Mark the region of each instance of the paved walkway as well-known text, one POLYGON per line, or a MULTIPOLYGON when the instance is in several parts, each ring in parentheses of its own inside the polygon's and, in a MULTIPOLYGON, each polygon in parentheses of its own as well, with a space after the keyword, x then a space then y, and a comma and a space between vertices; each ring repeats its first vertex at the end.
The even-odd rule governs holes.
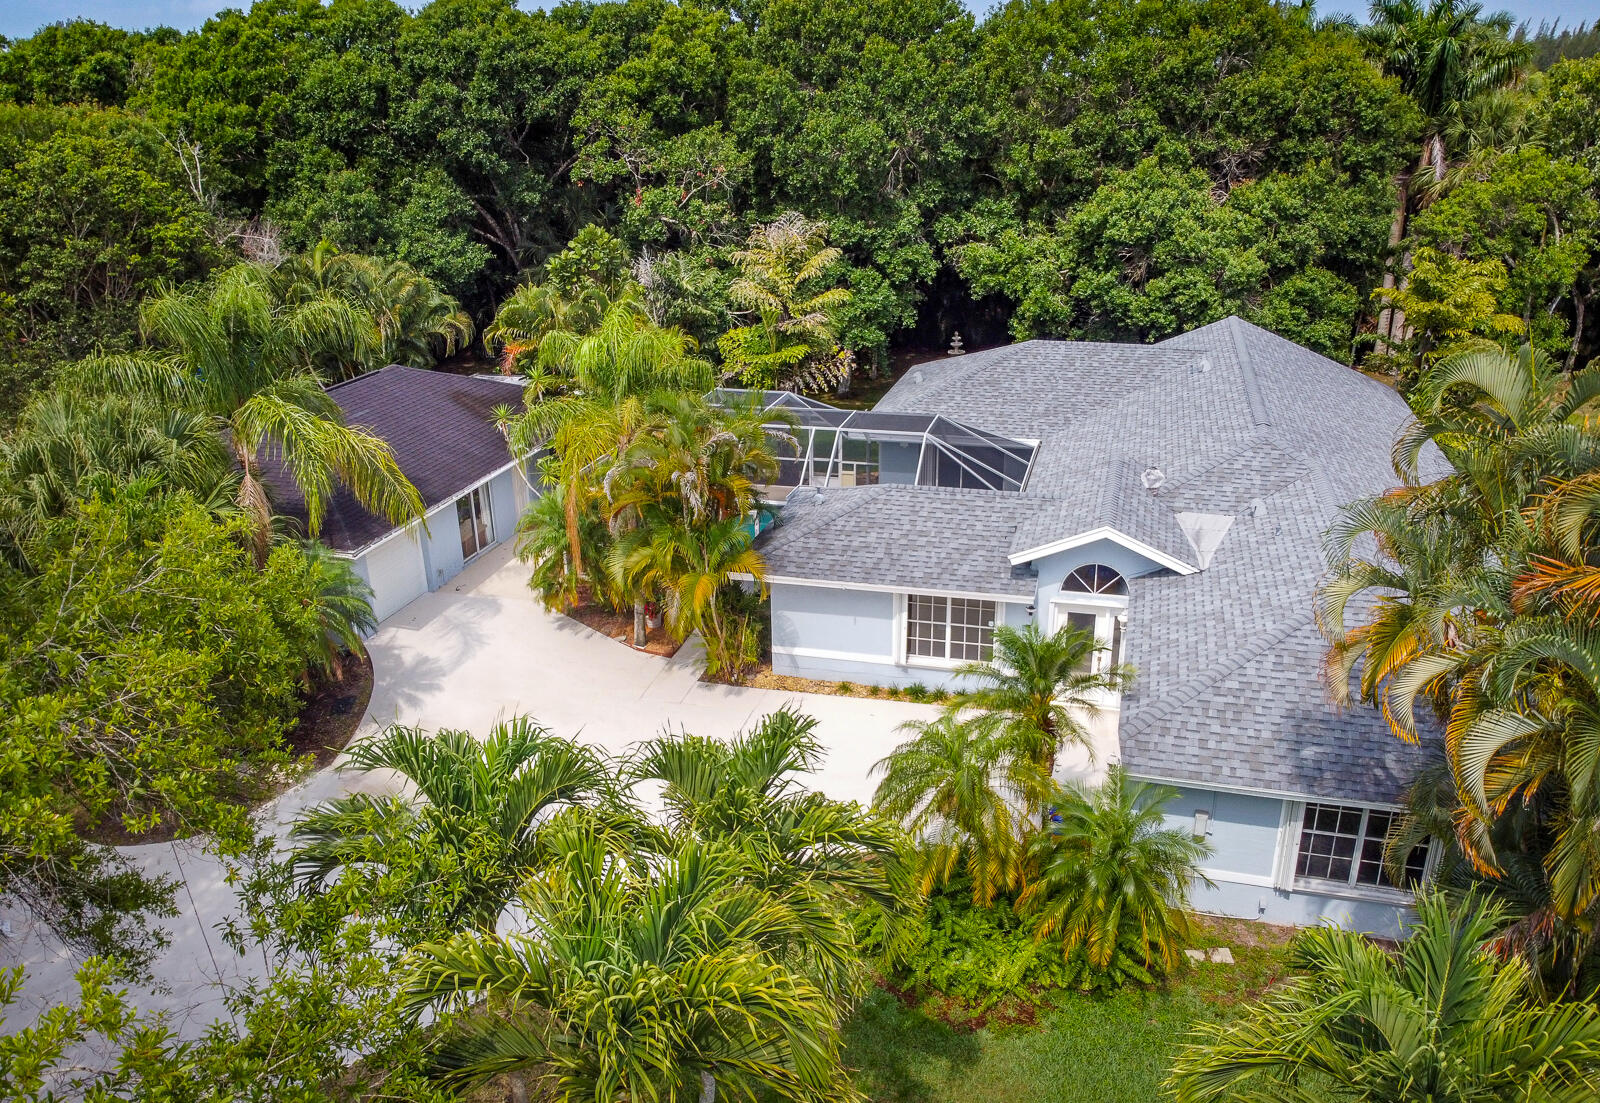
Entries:
MULTIPOLYGON (((613 753, 670 728, 725 738, 749 726, 754 719, 789 702, 819 719, 818 733, 829 754, 812 783, 835 798, 868 802, 873 786, 869 768, 899 740, 896 727, 907 720, 936 715, 935 707, 887 701, 728 687, 699 681, 697 657, 687 647, 672 661, 636 651, 539 607, 526 587, 527 572, 504 545, 487 553, 442 590, 420 598, 385 622, 369 644, 375 671, 374 691, 359 737, 394 721, 431 728, 449 726, 482 733, 498 718, 526 712, 558 734, 572 736, 613 753)), ((180 917, 169 924, 172 944, 155 966, 157 986, 135 993, 142 1008, 169 1010, 180 1033, 192 1038, 222 1012, 217 983, 261 972, 261 960, 235 957, 214 930, 236 907, 220 865, 192 842, 124 847, 125 854, 150 872, 178 875, 180 917)), ((29 976, 7 1027, 14 1029, 46 1007, 75 996, 75 961, 19 914, 10 913, 11 936, 0 940, 0 964, 25 963, 29 976)), ((262 827, 277 834, 304 808, 347 791, 392 789, 391 778, 340 773, 335 767, 315 774, 261 811, 262 827)))

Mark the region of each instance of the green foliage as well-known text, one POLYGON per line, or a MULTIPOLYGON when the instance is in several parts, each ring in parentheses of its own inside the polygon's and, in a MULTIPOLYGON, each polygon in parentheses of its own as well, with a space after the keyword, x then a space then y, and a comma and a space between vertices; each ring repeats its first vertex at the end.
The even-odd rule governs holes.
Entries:
MULTIPOLYGON (((0 643, 1 744, 0 892, 45 902, 46 914, 85 917, 97 909, 96 899, 137 896, 140 891, 105 855, 86 849, 80 831, 142 834, 164 823, 186 832, 216 832, 224 845, 239 846, 251 836, 242 802, 294 767, 282 744, 297 711, 302 672, 323 646, 317 599, 299 546, 281 545, 257 571, 241 545, 239 524, 218 524, 181 491, 159 497, 137 485, 108 500, 94 500, 45 526, 28 550, 29 574, 7 567, 0 595, 6 628, 0 643)), ((119 952, 74 919, 65 933, 101 952, 119 952)))
POLYGON ((1384 1101, 1408 1097, 1446 1101, 1579 1099, 1594 1093, 1600 1061, 1600 1011, 1590 1004, 1540 1004, 1533 992, 1531 971, 1523 961, 1499 959, 1484 946, 1498 926, 1498 915, 1470 900, 1458 909, 1436 896, 1419 901, 1417 924, 1396 955, 1355 933, 1323 926, 1302 931, 1291 946, 1290 963, 1299 975, 1246 1010, 1235 1023, 1203 1025, 1179 1054, 1169 1086, 1181 1102, 1252 1099, 1384 1101))
POLYGON ((1008 998, 1036 1002, 1046 990, 1072 987, 1076 971, 1064 960, 1058 941, 1041 941, 1006 899, 986 905, 974 904, 969 887, 958 879, 928 897, 921 939, 896 972, 896 979, 919 988, 926 987, 982 1010, 1008 998))

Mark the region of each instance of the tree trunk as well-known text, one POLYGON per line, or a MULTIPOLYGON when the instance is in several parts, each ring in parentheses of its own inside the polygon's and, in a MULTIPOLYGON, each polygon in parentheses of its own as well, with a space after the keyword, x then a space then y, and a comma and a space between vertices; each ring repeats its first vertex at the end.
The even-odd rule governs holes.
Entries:
MULTIPOLYGON (((1389 255, 1386 259, 1382 285, 1384 290, 1392 291, 1397 287, 1398 248, 1404 237, 1409 199, 1409 184, 1413 173, 1409 170, 1398 176, 1396 184, 1396 204, 1388 242, 1389 255)), ((1388 353, 1394 329, 1394 317, 1398 312, 1392 305, 1386 304, 1380 311, 1377 323, 1377 351, 1382 354, 1388 353)))
POLYGON ((571 587, 574 593, 583 571, 576 500, 578 488, 578 478, 573 478, 568 481, 563 501, 565 525, 570 548, 573 578, 571 587))
POLYGON ((528 1087, 524 1076, 521 1072, 513 1071, 508 1074, 509 1087, 508 1096, 509 1103, 528 1103, 529 1099, 528 1087))
POLYGON ((1575 370, 1577 358, 1582 340, 1588 298, 1587 294, 1575 293, 1575 327, 1572 342, 1565 366, 1569 373, 1575 370))
POLYGON ((716 1095, 716 1081, 709 1071, 702 1070, 699 1074, 701 1086, 699 1097, 699 1103, 714 1103, 716 1095))
POLYGON ((647 643, 647 628, 645 604, 642 598, 635 598, 633 605, 633 645, 637 648, 644 648, 647 643))

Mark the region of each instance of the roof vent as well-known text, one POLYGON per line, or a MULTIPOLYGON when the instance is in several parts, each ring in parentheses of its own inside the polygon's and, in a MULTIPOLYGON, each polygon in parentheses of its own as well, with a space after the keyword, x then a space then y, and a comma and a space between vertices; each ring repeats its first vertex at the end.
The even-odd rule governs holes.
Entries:
POLYGON ((914 383, 919 384, 924 383, 924 375, 922 371, 917 370, 912 373, 912 379, 914 383))
POLYGON ((1192 369, 1192 374, 1205 374, 1211 370, 1212 365, 1209 357, 1202 356, 1196 362, 1192 369))
POLYGON ((1246 515, 1253 518, 1260 518, 1266 515, 1267 507, 1265 500, 1259 497, 1252 500, 1249 504, 1246 510, 1246 515))
POLYGON ((1140 476, 1141 482, 1145 489, 1153 491, 1161 487, 1166 482, 1166 476, 1159 468, 1151 467, 1144 470, 1140 476))

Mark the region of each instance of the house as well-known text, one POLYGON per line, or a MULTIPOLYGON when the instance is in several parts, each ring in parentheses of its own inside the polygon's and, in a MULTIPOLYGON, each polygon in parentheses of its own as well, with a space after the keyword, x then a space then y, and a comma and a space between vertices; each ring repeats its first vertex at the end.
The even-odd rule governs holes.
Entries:
MULTIPOLYGON (((501 405, 521 409, 521 380, 496 376, 469 376, 391 365, 328 388, 349 425, 364 428, 388 442, 402 472, 418 490, 426 510, 423 521, 397 526, 365 510, 343 486, 333 494, 318 536, 337 553, 350 559, 357 573, 373 588, 373 614, 381 621, 426 592, 439 589, 482 552, 513 536, 521 514, 531 497, 527 469, 509 455, 505 438, 494 425, 493 411, 501 405)), ((278 510, 306 525, 305 501, 280 466, 268 464, 265 477, 278 510)))
MULTIPOLYGON (((1381 384, 1235 317, 1153 345, 1032 341, 920 365, 904 376, 871 412, 847 412, 785 394, 760 399, 787 412, 793 438, 771 497, 784 502, 778 524, 759 539, 770 577, 773 666, 777 673, 861 684, 950 686, 958 663, 990 657, 995 625, 1077 626, 1092 631, 1106 650, 1094 662, 1127 661, 1137 669, 1132 690, 1105 701, 1093 729, 1098 755, 1066 764, 1081 773, 1118 760, 1135 776, 1177 788, 1167 817, 1215 847, 1195 904, 1214 913, 1297 924, 1331 921, 1378 933, 1397 934, 1410 898, 1385 876, 1382 846, 1398 800, 1426 753, 1394 737, 1374 709, 1332 707, 1320 678, 1324 645, 1313 620, 1313 592, 1325 569, 1320 540, 1342 504, 1394 485, 1390 449, 1409 413, 1403 399, 1381 384)), ((1407 877, 1426 873, 1430 847, 1407 856, 1407 877)))

